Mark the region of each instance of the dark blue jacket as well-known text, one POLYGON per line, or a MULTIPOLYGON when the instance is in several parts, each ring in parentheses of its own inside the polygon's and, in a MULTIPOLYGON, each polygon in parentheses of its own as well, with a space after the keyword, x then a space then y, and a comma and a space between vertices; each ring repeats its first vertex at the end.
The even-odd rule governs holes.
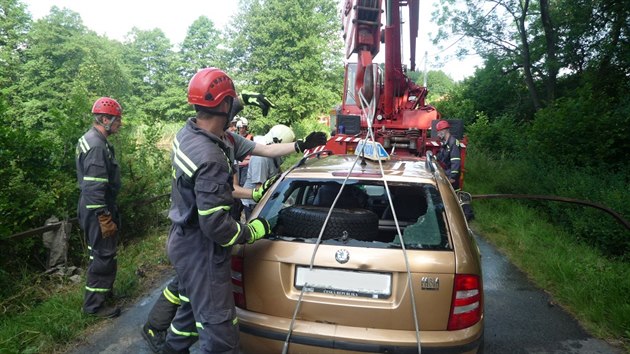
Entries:
POLYGON ((251 238, 249 228, 235 221, 230 215, 230 210, 233 205, 233 177, 234 159, 250 154, 255 146, 254 142, 245 139, 236 134, 228 133, 232 137, 224 140, 198 127, 195 119, 191 118, 175 137, 171 156, 172 164, 172 180, 171 207, 169 213, 169 217, 173 224, 181 226, 185 233, 195 234, 199 232, 205 237, 224 247, 230 246, 237 243, 243 243, 251 238))

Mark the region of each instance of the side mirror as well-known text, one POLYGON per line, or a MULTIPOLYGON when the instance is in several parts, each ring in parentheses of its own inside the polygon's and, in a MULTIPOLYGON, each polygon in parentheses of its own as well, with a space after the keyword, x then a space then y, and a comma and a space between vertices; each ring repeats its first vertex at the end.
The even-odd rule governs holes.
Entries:
POLYGON ((470 193, 462 191, 456 191, 456 193, 460 206, 461 206, 465 216, 466 220, 469 222, 474 219, 475 215, 471 205, 472 197, 470 193))
POLYGON ((461 191, 456 191, 456 194, 459 202, 462 206, 467 204, 471 204, 472 198, 471 194, 467 192, 461 191))

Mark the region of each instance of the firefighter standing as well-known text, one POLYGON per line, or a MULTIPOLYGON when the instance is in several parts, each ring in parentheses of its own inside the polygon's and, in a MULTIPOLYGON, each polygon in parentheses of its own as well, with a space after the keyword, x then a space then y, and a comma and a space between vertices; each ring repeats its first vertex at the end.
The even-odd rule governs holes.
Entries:
POLYGON ((116 100, 108 97, 102 97, 95 102, 92 109, 94 120, 93 126, 79 139, 76 150, 76 163, 80 194, 78 209, 80 227, 84 231, 88 247, 90 260, 87 270, 83 311, 88 314, 106 318, 115 317, 120 314, 120 308, 106 304, 106 298, 111 297, 117 270, 116 249, 119 224, 119 218, 116 202, 116 198, 121 186, 120 171, 116 160, 113 146, 106 140, 109 136, 118 132, 122 124, 121 120, 122 108, 116 100))
MULTIPOLYGON (((167 254, 177 273, 180 305, 170 326, 162 353, 184 353, 199 338, 201 352, 224 353, 239 353, 239 332, 232 292, 230 269, 231 246, 238 243, 251 243, 270 234, 269 222, 262 218, 255 218, 244 225, 234 220, 229 212, 233 202, 233 156, 243 156, 252 153, 268 156, 279 156, 308 147, 308 142, 277 144, 273 147, 254 143, 235 134, 224 133, 228 126, 232 104, 237 97, 232 80, 222 71, 216 68, 205 68, 196 73, 190 81, 188 89, 188 102, 194 106, 197 113, 195 118, 190 118, 174 138, 172 156, 172 179, 171 206, 169 214, 172 224, 167 245, 167 254), (234 152, 226 144, 234 138, 234 152)), ((253 195, 265 193, 260 189, 256 189, 253 195)), ((314 138, 318 143, 325 140, 325 134, 322 139, 314 138)))
MULTIPOLYGON (((141 332, 153 352, 159 352, 164 343, 166 332, 170 325, 181 302, 179 298, 179 282, 176 276, 165 288, 154 304, 150 311, 146 323, 141 327, 141 332)), ((245 157, 234 153, 242 150, 235 146, 239 139, 234 137, 237 129, 231 130, 230 127, 235 126, 238 119, 234 118, 227 130, 235 134, 225 134, 222 140, 228 146, 230 153, 230 159, 233 163, 235 171, 233 184, 235 189, 232 193, 235 202, 231 212, 233 218, 237 221, 241 220, 240 211, 243 206, 238 198, 259 200, 267 189, 275 180, 275 176, 266 181, 263 185, 258 187, 258 191, 254 194, 254 190, 238 187, 238 161, 245 157)), ((239 95, 239 100, 235 102, 230 115, 234 117, 247 105, 254 105, 260 107, 264 116, 268 113, 269 109, 275 107, 263 94, 248 92, 250 93, 239 95)), ((316 146, 325 143, 325 136, 320 133, 314 133, 307 139, 312 146, 316 146)), ((275 147, 271 147, 274 156, 279 156, 283 152, 277 152, 275 147)), ((290 140, 294 141, 294 134, 290 140)), ((304 149, 311 145, 304 145, 304 149)), ((258 150, 253 155, 259 154, 258 150)), ((294 152, 290 148, 288 152, 294 152)))
POLYGON ((442 146, 438 154, 437 159, 441 163, 450 182, 455 190, 460 190, 460 170, 461 166, 460 149, 460 141, 451 135, 449 121, 441 120, 436 124, 436 128, 438 137, 442 143, 442 146))

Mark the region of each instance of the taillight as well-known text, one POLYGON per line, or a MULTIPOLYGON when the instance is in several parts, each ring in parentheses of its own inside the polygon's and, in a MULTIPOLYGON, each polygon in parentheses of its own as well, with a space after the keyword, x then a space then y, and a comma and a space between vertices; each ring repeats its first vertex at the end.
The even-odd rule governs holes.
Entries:
POLYGON ((246 304, 244 291, 243 286, 243 278, 244 260, 242 256, 233 255, 231 259, 231 276, 233 288, 233 293, 234 301, 236 306, 242 308, 246 308, 246 304))
POLYGON ((455 276, 452 303, 448 326, 448 330, 457 330, 469 327, 480 321, 483 309, 483 291, 480 277, 476 275, 468 275, 460 274, 455 276))

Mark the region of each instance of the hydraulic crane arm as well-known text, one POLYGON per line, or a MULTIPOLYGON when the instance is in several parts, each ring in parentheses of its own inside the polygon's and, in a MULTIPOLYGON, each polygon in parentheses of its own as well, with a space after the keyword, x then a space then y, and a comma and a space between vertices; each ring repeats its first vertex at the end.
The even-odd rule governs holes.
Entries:
POLYGON ((410 55, 411 69, 415 70, 415 54, 418 23, 419 0, 385 0, 386 26, 381 34, 381 28, 382 0, 346 0, 344 11, 344 35, 346 50, 346 56, 348 60, 355 52, 358 56, 354 88, 356 102, 360 102, 359 93, 361 93, 366 97, 372 97, 370 90, 375 86, 371 68, 373 58, 379 53, 381 38, 385 44, 385 75, 383 95, 383 116, 396 120, 395 114, 401 109, 399 97, 408 96, 410 91, 418 89, 417 85, 410 82, 405 75, 403 71, 401 56, 401 36, 402 24, 400 14, 401 6, 409 6, 410 55))

